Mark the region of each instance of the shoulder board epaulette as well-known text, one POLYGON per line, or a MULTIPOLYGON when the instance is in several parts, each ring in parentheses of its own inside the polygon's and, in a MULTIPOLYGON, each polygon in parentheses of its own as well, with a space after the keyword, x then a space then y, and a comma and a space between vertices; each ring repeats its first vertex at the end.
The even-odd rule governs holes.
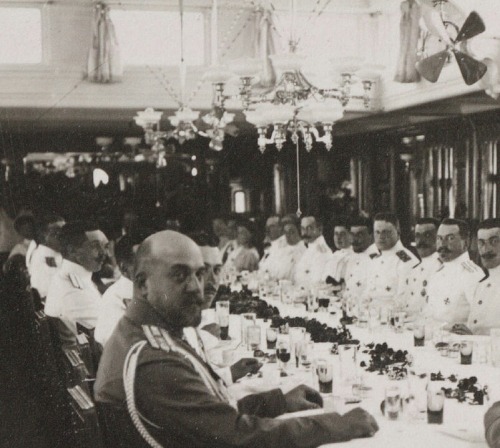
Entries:
POLYGON ((170 342, 166 339, 159 328, 155 326, 149 325, 143 325, 142 328, 147 339, 149 343, 152 347, 156 349, 160 349, 166 352, 171 352, 171 346, 170 342))
POLYGON ((376 253, 372 253, 368 256, 372 259, 374 259, 380 256, 382 254, 376 253))
POLYGON ((476 265, 470 260, 468 260, 461 263, 462 267, 467 271, 472 273, 479 272, 480 268, 476 265))
POLYGON ((83 285, 80 279, 77 275, 73 273, 69 273, 69 279, 72 284, 72 286, 78 289, 84 289, 83 285))
POLYGON ((396 254, 403 262, 407 262, 411 260, 411 257, 403 250, 396 252, 396 254))
POLYGON ((51 267, 56 268, 57 266, 57 265, 56 261, 54 257, 45 257, 45 261, 48 266, 51 267))

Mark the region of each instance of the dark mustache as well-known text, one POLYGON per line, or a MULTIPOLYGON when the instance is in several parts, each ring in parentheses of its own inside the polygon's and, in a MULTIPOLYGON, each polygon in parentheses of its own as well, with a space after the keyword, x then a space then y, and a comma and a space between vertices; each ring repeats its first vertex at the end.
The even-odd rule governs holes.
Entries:
POLYGON ((203 305, 204 301, 202 296, 199 294, 194 294, 196 295, 191 295, 185 296, 182 305, 184 307, 189 307, 193 305, 203 305))
POLYGON ((441 253, 449 253, 451 252, 448 248, 442 247, 438 249, 438 252, 441 253))
POLYGON ((480 255, 481 258, 485 259, 489 260, 487 259, 492 259, 496 257, 496 255, 497 254, 489 252, 491 253, 487 253, 480 255))
POLYGON ((419 248, 429 248, 431 247, 430 244, 424 243, 419 243, 414 247, 419 248))

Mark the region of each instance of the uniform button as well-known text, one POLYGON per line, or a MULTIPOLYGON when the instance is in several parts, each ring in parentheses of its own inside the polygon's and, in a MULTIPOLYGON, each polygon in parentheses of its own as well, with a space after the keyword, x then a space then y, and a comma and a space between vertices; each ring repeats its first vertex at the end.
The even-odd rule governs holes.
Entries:
POLYGON ((483 303, 482 300, 479 300, 478 303, 480 305, 483 303))
POLYGON ((414 294, 414 292, 411 292, 412 297, 414 294))
POLYGON ((487 287, 491 287, 491 283, 489 283, 488 282, 487 287))
POLYGON ((476 319, 472 322, 475 324, 477 324, 477 319, 476 319))

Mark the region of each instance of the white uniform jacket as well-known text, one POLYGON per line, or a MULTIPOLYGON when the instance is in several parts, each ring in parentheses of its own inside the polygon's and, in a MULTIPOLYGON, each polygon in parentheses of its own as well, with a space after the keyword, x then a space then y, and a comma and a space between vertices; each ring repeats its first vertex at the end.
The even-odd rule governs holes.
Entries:
POLYGON ((49 316, 56 317, 62 320, 65 324, 75 335, 77 334, 76 321, 83 321, 92 326, 96 325, 99 312, 99 305, 102 298, 97 288, 92 281, 91 276, 93 274, 81 266, 68 260, 64 259, 60 269, 52 279, 47 296, 45 307, 45 313, 49 316))
POLYGON ((44 245, 40 244, 33 250, 31 257, 31 262, 28 268, 30 275, 30 281, 32 288, 36 289, 42 298, 47 296, 49 286, 53 277, 60 267, 62 263, 63 259, 62 255, 54 250, 44 245))
POLYGON ((455 323, 461 323, 466 324, 469 316, 470 309, 470 305, 473 301, 474 292, 478 282, 485 277, 485 272, 470 259, 468 251, 453 260, 442 264, 435 274, 429 279, 427 292, 428 294, 427 305, 425 311, 426 316, 433 319, 438 322, 454 324, 455 323))
POLYGON ((363 298, 365 295, 365 291, 368 285, 368 274, 373 258, 379 255, 379 252, 374 243, 363 252, 359 253, 353 252, 346 258, 343 276, 345 282, 344 297, 348 299, 354 299, 363 298))
POLYGON ((99 309, 99 313, 94 334, 95 340, 104 346, 111 335, 116 325, 123 315, 129 302, 133 297, 133 282, 126 277, 122 275, 118 280, 105 291, 100 302, 99 309))
POLYGON ((320 283, 324 283, 323 273, 324 273, 325 266, 332 258, 332 251, 321 234, 319 237, 307 246, 301 257, 295 266, 294 275, 294 280, 297 285, 308 286, 312 286, 320 283))
POLYGON ((303 241, 299 241, 296 245, 290 245, 286 244, 285 246, 272 251, 266 259, 261 260, 259 271, 263 276, 268 275, 271 279, 280 280, 288 280, 293 281, 295 267, 302 256, 306 249, 303 241))
POLYGON ((435 252, 429 256, 422 259, 410 272, 405 282, 405 287, 404 300, 407 313, 411 316, 416 316, 422 312, 426 305, 427 301, 427 290, 429 279, 442 265, 438 252, 435 252))
POLYGON ((404 288, 406 278, 413 267, 418 264, 419 260, 413 253, 404 247, 400 240, 394 247, 388 250, 379 252, 379 255, 372 256, 372 262, 369 269, 367 278, 368 282, 368 287, 365 291, 365 298, 370 299, 381 304, 385 304, 394 301, 399 301, 403 300, 404 288))
POLYGON ((500 328, 500 265, 495 268, 488 270, 488 275, 477 284, 472 302, 467 326, 472 330, 474 334, 483 335, 489 335, 491 328, 500 328))

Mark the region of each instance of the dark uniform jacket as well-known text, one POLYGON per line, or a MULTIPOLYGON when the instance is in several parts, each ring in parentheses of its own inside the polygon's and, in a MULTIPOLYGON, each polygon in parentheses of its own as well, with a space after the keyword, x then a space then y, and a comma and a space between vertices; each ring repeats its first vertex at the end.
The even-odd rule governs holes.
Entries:
MULTIPOLYGON (((324 443, 350 440, 350 430, 356 425, 350 418, 331 413, 308 417, 279 420, 272 418, 287 411, 285 398, 279 389, 246 397, 238 402, 238 410, 222 399, 210 392, 191 362, 175 351, 165 351, 148 344, 141 351, 138 360, 134 385, 136 406, 143 424, 158 443, 165 447, 273 447, 315 447, 324 443)), ((141 438, 128 414, 123 381, 123 369, 126 356, 132 346, 139 341, 147 339, 141 326, 146 325, 167 329, 167 325, 158 314, 148 303, 134 301, 129 307, 106 345, 100 364, 95 387, 95 397, 103 411, 114 438, 113 446, 148 446, 141 438)), ((198 359, 217 381, 217 376, 207 364, 182 340, 170 334, 176 343, 198 359)))

